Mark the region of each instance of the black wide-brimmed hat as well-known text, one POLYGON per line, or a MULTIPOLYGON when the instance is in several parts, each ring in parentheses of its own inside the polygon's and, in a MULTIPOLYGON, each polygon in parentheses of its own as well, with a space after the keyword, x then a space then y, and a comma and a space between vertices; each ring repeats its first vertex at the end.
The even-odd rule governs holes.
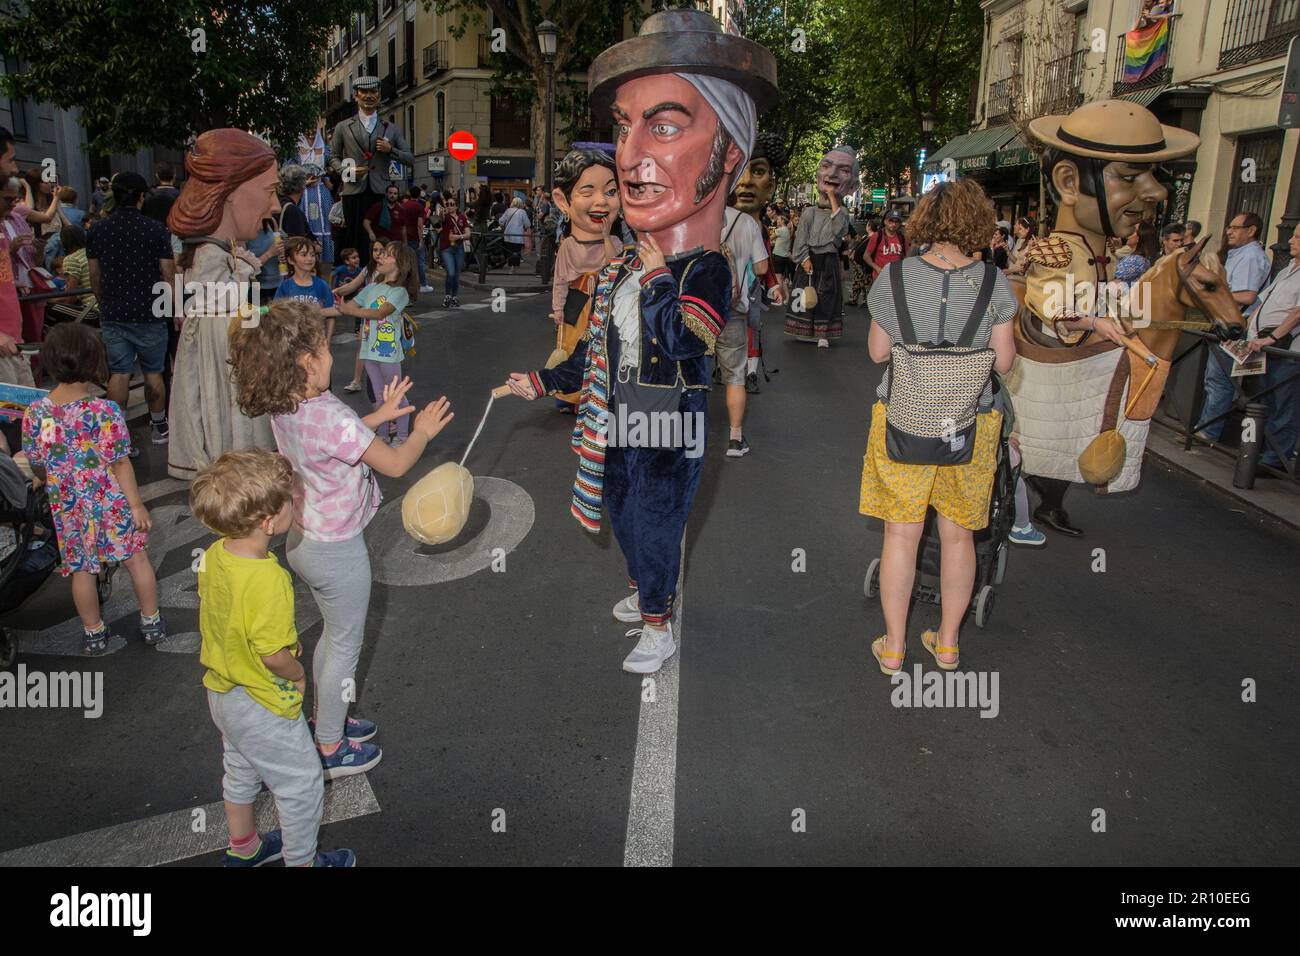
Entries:
POLYGON ((759 113, 773 104, 777 96, 777 69, 773 53, 754 41, 724 33, 715 19, 707 13, 693 9, 670 9, 653 14, 644 21, 637 36, 620 42, 602 52, 594 61, 589 72, 590 107, 594 113, 607 113, 621 84, 631 79, 652 75, 678 73, 702 74, 727 80, 750 94, 759 113))

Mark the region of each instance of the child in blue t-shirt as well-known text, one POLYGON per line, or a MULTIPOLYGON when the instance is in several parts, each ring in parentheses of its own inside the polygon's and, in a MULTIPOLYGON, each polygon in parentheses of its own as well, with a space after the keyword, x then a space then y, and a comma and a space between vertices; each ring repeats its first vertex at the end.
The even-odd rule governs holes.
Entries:
POLYGON ((275 300, 288 299, 309 301, 318 304, 326 324, 326 342, 331 341, 338 312, 335 297, 327 283, 315 273, 317 257, 313 241, 304 237, 291 237, 284 242, 286 258, 292 268, 292 275, 284 278, 276 291, 275 300))
MULTIPOLYGON (((349 301, 342 301, 338 306, 338 313, 362 319, 360 359, 362 360, 373 408, 377 410, 382 403, 384 386, 391 381, 401 381, 403 353, 401 339, 402 314, 418 291, 418 272, 415 253, 406 243, 390 242, 375 256, 375 269, 370 282, 349 301)), ((404 416, 395 423, 396 437, 391 444, 397 448, 406 440, 409 427, 409 416, 404 416)))
POLYGON ((342 286, 350 282, 362 273, 361 259, 358 250, 351 246, 342 250, 340 256, 341 263, 332 272, 330 285, 331 291, 337 291, 342 286))

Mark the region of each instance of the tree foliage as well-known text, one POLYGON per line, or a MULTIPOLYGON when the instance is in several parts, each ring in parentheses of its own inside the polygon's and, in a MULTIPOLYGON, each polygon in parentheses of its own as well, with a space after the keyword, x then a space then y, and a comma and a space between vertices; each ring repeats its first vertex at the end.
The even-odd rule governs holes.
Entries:
POLYGON ((315 127, 322 108, 317 79, 332 30, 354 12, 375 9, 367 0, 276 0, 272 2, 179 0, 45 0, 14 6, 0 19, 0 50, 23 63, 23 70, 2 77, 6 94, 79 110, 91 152, 131 151, 152 144, 180 147, 206 129, 231 126, 265 134, 273 143, 294 144, 301 133, 315 127))
POLYGON ((877 182, 897 182, 901 172, 911 166, 923 141, 922 118, 927 112, 935 118, 931 141, 938 145, 968 130, 970 92, 978 83, 982 42, 982 15, 978 0, 839 0, 840 15, 834 20, 835 67, 842 93, 841 112, 859 137, 867 174, 877 182))

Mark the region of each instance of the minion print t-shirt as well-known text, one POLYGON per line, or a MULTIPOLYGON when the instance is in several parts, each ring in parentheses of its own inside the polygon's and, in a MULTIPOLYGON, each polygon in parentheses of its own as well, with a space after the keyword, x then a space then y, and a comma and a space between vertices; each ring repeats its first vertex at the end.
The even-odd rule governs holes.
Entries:
POLYGON ((373 283, 364 287, 356 296, 355 303, 365 309, 377 309, 388 303, 393 306, 394 311, 383 319, 363 319, 362 342, 360 357, 363 361, 400 362, 403 358, 400 342, 400 325, 402 313, 409 305, 409 295, 403 287, 382 283, 373 283))

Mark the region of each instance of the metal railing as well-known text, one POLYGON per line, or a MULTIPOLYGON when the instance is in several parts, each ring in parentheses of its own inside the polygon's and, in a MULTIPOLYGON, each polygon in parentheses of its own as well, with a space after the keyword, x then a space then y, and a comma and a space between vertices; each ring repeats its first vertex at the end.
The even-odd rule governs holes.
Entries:
POLYGON ((1163 65, 1138 81, 1126 82, 1124 76, 1126 57, 1126 34, 1119 39, 1120 46, 1116 58, 1116 67, 1112 95, 1119 96, 1150 88, 1170 84, 1172 77, 1172 57, 1178 16, 1169 16, 1168 21, 1168 31, 1165 50, 1165 61, 1163 65))
POLYGON ((1083 95, 1081 89, 1084 62, 1089 50, 1084 48, 1045 63, 1040 85, 1042 102, 1037 111, 1040 115, 1069 113, 1083 102, 1083 95))
POLYGON ((381 78, 380 91, 381 101, 388 102, 396 97, 396 81, 395 74, 391 72, 381 78))
POLYGON ((437 41, 423 48, 422 59, 422 74, 427 77, 446 70, 448 68, 447 41, 437 41))
POLYGON ((398 64, 395 72, 396 82, 396 89, 400 91, 408 88, 412 86, 414 82, 414 62, 409 59, 398 64))
POLYGON ((1229 0, 1229 7, 1222 36, 1219 60, 1220 69, 1269 58, 1285 55, 1292 37, 1300 33, 1300 0, 1229 0))
MULTIPOLYGON (((1198 400, 1204 393, 1205 369, 1210 361, 1216 361, 1225 374, 1231 372, 1232 360, 1219 347, 1219 337, 1210 332, 1189 330, 1185 333, 1198 340, 1172 359, 1171 366, 1176 366, 1190 359, 1197 365, 1193 395, 1183 418, 1179 419, 1163 411, 1159 416, 1163 423, 1177 429, 1182 434, 1184 451, 1191 449, 1199 430, 1221 424, 1237 413, 1243 418, 1242 437, 1236 452, 1236 467, 1232 484, 1237 488, 1252 489, 1260 464, 1259 459, 1267 448, 1282 462, 1285 475, 1294 482, 1298 478, 1296 461, 1291 455, 1297 449, 1282 447, 1276 435, 1268 426, 1268 406, 1262 401, 1282 387, 1300 381, 1300 355, 1283 348, 1267 347, 1263 349, 1269 363, 1284 361, 1295 363, 1286 377, 1267 385, 1262 375, 1233 378, 1235 392, 1232 405, 1226 412, 1204 421, 1200 420, 1203 402, 1198 400)), ((1271 473, 1279 470, 1264 465, 1271 473)))
POLYGON ((1019 98, 1021 87, 1021 74, 1018 73, 990 83, 987 108, 987 114, 989 122, 1011 117, 1019 98))

